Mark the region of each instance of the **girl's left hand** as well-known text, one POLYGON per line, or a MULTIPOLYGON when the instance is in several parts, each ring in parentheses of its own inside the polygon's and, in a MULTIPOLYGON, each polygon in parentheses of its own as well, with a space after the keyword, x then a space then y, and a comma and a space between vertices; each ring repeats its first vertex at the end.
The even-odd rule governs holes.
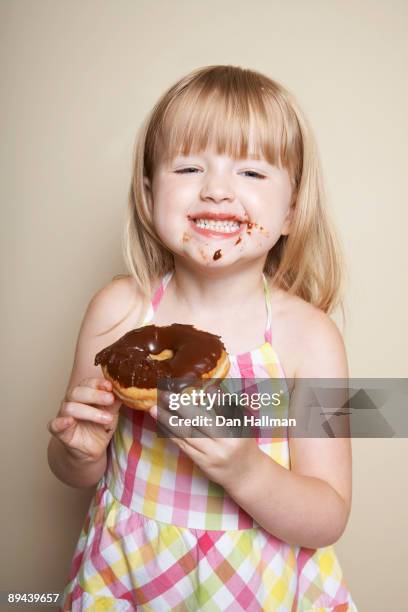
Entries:
POLYGON ((214 437, 214 426, 192 427, 202 437, 180 437, 179 427, 170 428, 167 411, 162 408, 159 412, 156 404, 149 412, 156 421, 161 424, 165 431, 169 432, 169 438, 184 452, 190 457, 207 476, 211 480, 227 489, 231 487, 238 481, 250 474, 257 464, 257 455, 261 452, 254 437, 240 438, 228 438, 214 437), (171 433, 175 433, 176 437, 172 437, 171 433))

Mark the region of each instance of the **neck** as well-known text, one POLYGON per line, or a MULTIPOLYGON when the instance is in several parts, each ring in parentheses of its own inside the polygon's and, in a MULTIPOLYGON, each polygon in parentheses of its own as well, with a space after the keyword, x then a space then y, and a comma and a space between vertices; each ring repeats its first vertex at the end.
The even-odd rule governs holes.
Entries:
POLYGON ((233 312, 237 312, 239 308, 246 308, 263 298, 264 294, 263 274, 264 260, 247 263, 238 270, 226 269, 206 269, 198 271, 189 266, 183 261, 175 257, 175 267, 172 280, 175 297, 178 303, 189 311, 199 313, 210 313, 213 318, 214 313, 229 315, 233 312))

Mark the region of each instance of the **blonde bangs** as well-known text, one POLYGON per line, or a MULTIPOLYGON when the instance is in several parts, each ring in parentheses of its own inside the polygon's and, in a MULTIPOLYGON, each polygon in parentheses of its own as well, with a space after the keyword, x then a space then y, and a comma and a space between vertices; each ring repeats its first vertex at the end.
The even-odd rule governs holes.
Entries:
POLYGON ((265 158, 270 164, 280 167, 287 168, 292 179, 297 183, 302 169, 299 164, 293 165, 293 159, 299 159, 301 144, 296 136, 299 132, 295 114, 280 100, 275 84, 261 74, 251 71, 229 71, 227 67, 219 67, 217 72, 199 74, 173 97, 169 97, 167 108, 157 108, 157 112, 162 115, 161 120, 156 122, 156 132, 152 140, 152 149, 146 150, 145 165, 146 176, 151 177, 152 170, 161 161, 168 162, 177 156, 198 153, 210 147, 220 155, 227 155, 234 159, 255 158, 265 158))

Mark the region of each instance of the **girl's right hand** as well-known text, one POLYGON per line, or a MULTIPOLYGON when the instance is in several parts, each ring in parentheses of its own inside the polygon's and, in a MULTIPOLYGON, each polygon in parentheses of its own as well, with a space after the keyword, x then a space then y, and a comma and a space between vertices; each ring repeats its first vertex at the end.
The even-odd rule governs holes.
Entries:
POLYGON ((117 426, 121 401, 113 395, 111 382, 103 378, 87 378, 68 391, 59 411, 57 417, 48 422, 47 428, 50 433, 61 441, 72 456, 81 460, 96 461, 102 457, 115 431, 117 426))

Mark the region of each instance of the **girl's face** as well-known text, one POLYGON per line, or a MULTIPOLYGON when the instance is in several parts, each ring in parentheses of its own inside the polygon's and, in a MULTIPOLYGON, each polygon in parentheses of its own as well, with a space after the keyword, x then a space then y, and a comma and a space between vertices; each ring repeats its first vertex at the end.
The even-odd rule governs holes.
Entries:
POLYGON ((239 261, 252 261, 266 256, 282 234, 288 234, 293 209, 290 205, 292 196, 291 182, 287 170, 269 164, 266 160, 250 158, 237 160, 225 155, 218 155, 210 148, 198 154, 191 154, 186 157, 180 156, 166 163, 161 162, 156 169, 152 185, 145 179, 149 200, 153 210, 153 222, 160 239, 174 254, 192 260, 201 266, 212 267, 224 267, 239 261))

